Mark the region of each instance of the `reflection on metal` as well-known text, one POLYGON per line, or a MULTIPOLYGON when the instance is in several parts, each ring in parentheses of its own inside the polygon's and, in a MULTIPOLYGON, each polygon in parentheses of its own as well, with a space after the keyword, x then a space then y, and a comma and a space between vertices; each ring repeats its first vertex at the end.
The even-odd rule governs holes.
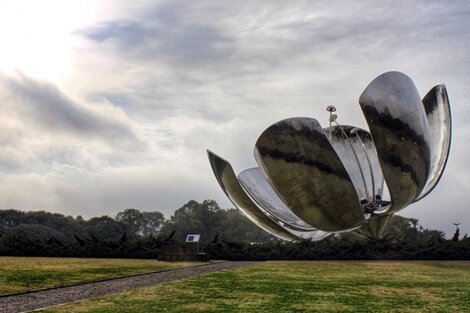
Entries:
POLYGON ((228 162, 210 151, 208 151, 209 159, 214 173, 222 189, 234 205, 238 208, 250 219, 261 228, 283 239, 290 240, 299 239, 285 230, 279 225, 273 221, 258 208, 251 200, 244 191, 239 183, 231 166, 228 162))
POLYGON ((344 125, 342 126, 335 126, 326 128, 325 131, 330 139, 331 144, 340 158, 350 176, 360 200, 362 204, 369 204, 383 199, 383 178, 377 154, 370 134, 366 130, 351 126, 344 125))
POLYGON ((207 152, 212 169, 220 186, 232 203, 239 209, 253 222, 261 228, 270 233, 284 240, 296 240, 309 238, 316 239, 320 239, 329 234, 319 231, 299 232, 301 231, 289 231, 277 222, 264 213, 247 195, 238 181, 230 164, 225 160, 208 150, 207 152))
POLYGON ((285 226, 295 230, 310 231, 315 230, 315 228, 306 223, 293 213, 278 195, 277 195, 268 181, 264 176, 259 168, 251 168, 242 172, 238 175, 238 179, 245 190, 258 205, 270 213, 274 218, 283 223, 285 226))
POLYGON ((332 233, 349 231, 366 236, 381 237, 386 229, 386 225, 394 213, 423 198, 433 190, 443 173, 450 149, 451 135, 451 113, 446 89, 443 84, 437 85, 421 100, 414 84, 407 75, 397 72, 388 72, 374 79, 360 96, 359 102, 370 131, 338 123, 335 106, 328 106, 330 127, 323 129, 316 119, 302 117, 285 119, 270 126, 261 134, 256 143, 254 154, 259 167, 245 170, 236 177, 229 163, 208 151, 209 157, 216 178, 229 199, 256 224, 270 233, 287 240, 320 239, 332 233), (384 199, 384 179, 390 194, 390 200, 384 199))
POLYGON ((430 138, 431 162, 430 174, 423 190, 415 202, 426 196, 436 185, 440 179, 446 165, 450 149, 451 135, 451 118, 450 107, 446 88, 444 84, 439 84, 429 91, 422 101, 424 106, 428 122, 430 138))
POLYGON ((360 97, 359 102, 369 127, 378 155, 383 174, 389 190, 392 204, 388 213, 396 212, 413 202, 419 195, 425 186, 429 173, 430 162, 429 133, 428 124, 424 108, 418 92, 412 80, 407 76, 398 72, 390 72, 381 75, 371 82, 360 97))
POLYGON ((308 118, 291 118, 275 123, 262 133, 255 144, 255 159, 267 178, 272 184, 279 195, 291 209, 297 215, 307 223, 321 230, 335 232, 351 230, 359 227, 364 222, 364 218, 359 200, 353 184, 343 164, 333 148, 317 120, 308 118), (349 201, 344 201, 345 197, 349 201))

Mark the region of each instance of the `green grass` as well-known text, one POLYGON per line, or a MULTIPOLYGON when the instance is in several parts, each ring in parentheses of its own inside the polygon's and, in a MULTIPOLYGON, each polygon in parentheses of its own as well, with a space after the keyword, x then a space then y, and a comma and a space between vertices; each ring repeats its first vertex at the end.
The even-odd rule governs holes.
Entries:
POLYGON ((60 312, 186 312, 190 313, 205 312, 369 312, 377 313, 384 312, 470 312, 470 262, 266 262, 244 267, 234 270, 219 272, 184 280, 138 289, 128 292, 106 296, 41 311, 45 313, 60 312))
POLYGON ((34 289, 48 287, 57 286, 91 280, 162 270, 178 267, 189 266, 195 265, 195 263, 186 263, 182 262, 176 263, 162 262, 155 260, 123 259, 97 259, 75 258, 49 258, 27 257, 0 257, 0 294, 4 294, 34 289))

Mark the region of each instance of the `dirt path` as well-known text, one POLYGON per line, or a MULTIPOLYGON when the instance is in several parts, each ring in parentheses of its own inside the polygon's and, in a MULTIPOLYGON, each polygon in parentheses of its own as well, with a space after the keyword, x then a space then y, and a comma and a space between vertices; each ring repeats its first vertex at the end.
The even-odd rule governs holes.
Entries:
POLYGON ((198 266, 144 274, 140 274, 136 275, 75 285, 41 290, 19 294, 0 297, 0 313, 10 313, 25 312, 90 298, 131 289, 190 277, 227 269, 230 269, 252 263, 250 262, 237 262, 227 261, 198 266))

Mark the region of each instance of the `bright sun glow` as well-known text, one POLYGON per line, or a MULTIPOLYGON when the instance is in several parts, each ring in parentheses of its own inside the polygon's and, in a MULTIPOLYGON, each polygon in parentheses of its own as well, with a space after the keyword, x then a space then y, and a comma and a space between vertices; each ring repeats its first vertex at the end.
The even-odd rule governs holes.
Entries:
POLYGON ((0 0, 0 71, 9 72, 19 70, 27 75, 53 81, 58 81, 64 69, 71 61, 71 51, 77 43, 77 39, 73 32, 90 22, 94 12, 94 0, 44 0, 40 1, 30 0, 0 0))

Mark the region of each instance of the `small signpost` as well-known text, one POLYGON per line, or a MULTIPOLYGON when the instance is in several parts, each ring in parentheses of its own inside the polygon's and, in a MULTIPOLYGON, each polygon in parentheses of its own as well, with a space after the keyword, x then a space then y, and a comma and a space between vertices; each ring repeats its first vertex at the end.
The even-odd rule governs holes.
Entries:
POLYGON ((207 257, 205 253, 199 252, 199 248, 200 234, 188 234, 185 241, 184 251, 182 251, 182 243, 173 242, 164 244, 159 254, 159 260, 168 261, 206 261, 207 257))
POLYGON ((190 256, 193 255, 197 255, 199 252, 199 245, 200 235, 198 234, 188 234, 186 238, 186 255, 190 256))

